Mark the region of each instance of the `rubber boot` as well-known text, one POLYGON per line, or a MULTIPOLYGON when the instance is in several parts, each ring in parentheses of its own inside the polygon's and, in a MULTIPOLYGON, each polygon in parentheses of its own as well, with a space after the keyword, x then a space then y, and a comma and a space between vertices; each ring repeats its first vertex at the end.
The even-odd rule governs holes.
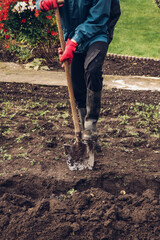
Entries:
POLYGON ((84 121, 86 114, 86 108, 78 108, 78 113, 80 121, 82 132, 84 129, 84 121))
POLYGON ((101 104, 101 91, 97 92, 93 92, 92 90, 88 89, 87 90, 87 97, 86 101, 87 107, 87 111, 85 119, 84 126, 83 139, 87 141, 89 140, 93 141, 97 141, 97 131, 96 126, 99 116, 101 104))

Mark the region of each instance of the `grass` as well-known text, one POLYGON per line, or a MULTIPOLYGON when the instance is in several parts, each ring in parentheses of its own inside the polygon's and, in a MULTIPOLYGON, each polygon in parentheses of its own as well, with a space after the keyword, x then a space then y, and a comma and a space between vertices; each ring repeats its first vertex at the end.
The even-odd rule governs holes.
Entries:
POLYGON ((160 44, 159 46, 160 40, 160 10, 157 6, 154 0, 130 0, 128 1, 124 0, 120 0, 121 8, 121 16, 116 26, 114 34, 114 38, 109 48, 108 52, 113 53, 127 55, 142 57, 151 57, 159 59, 160 57, 160 44))

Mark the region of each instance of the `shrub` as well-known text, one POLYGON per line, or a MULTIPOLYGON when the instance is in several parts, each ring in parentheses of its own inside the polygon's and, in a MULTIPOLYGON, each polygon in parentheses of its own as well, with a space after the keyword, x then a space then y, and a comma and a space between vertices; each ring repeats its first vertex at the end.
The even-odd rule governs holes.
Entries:
POLYGON ((27 45, 31 49, 44 45, 48 46, 52 46, 57 44, 58 38, 56 22, 55 18, 54 11, 45 12, 41 12, 36 9, 35 1, 31 0, 0 0, 0 25, 1 41, 6 42, 3 45, 5 49, 12 51, 19 51, 22 47, 22 45, 27 45), (16 39, 16 44, 14 43, 16 39))

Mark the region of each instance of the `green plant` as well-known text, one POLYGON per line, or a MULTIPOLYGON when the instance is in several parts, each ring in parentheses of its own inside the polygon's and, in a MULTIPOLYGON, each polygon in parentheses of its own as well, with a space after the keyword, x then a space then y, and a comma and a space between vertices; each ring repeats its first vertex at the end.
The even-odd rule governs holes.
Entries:
POLYGON ((147 128, 151 131, 157 133, 159 133, 160 129, 159 125, 160 123, 160 105, 156 105, 141 103, 137 102, 131 106, 130 109, 134 111, 138 117, 139 120, 136 123, 137 127, 142 127, 147 128))
POLYGON ((6 173, 1 172, 3 173, 0 173, 0 176, 2 176, 6 173))
POLYGON ((68 107, 68 105, 67 101, 63 102, 58 102, 55 106, 55 108, 59 110, 59 109, 63 109, 67 107, 68 107))
POLYGON ((136 162, 138 163, 142 161, 142 159, 137 159, 136 162))
POLYGON ((130 116, 126 115, 121 115, 120 117, 121 121, 120 124, 123 125, 129 124, 128 123, 129 118, 130 120, 130 116))
POLYGON ((67 192, 67 193, 71 195, 72 197, 74 193, 78 191, 73 188, 71 189, 67 192))
POLYGON ((25 137, 22 135, 18 137, 17 136, 16 141, 17 143, 21 143, 23 138, 25 137))
POLYGON ((8 128, 2 132, 2 135, 5 136, 10 134, 11 130, 11 128, 8 128))
POLYGON ((12 155, 7 152, 7 150, 2 147, 0 147, 0 158, 2 163, 5 159, 6 160, 10 161, 12 159, 12 155))
POLYGON ((31 166, 34 166, 35 164, 36 163, 34 159, 31 161, 30 162, 31 166))
POLYGON ((15 42, 17 41, 10 40, 8 42, 7 40, 8 51, 12 53, 13 56, 13 54, 18 58, 20 58, 23 62, 27 62, 32 56, 32 53, 31 48, 29 44, 25 44, 25 45, 15 42))

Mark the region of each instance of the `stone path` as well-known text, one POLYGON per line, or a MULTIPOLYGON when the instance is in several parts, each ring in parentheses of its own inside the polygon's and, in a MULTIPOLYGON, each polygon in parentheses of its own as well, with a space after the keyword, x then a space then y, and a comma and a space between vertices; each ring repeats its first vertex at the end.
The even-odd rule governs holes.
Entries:
MULTIPOLYGON (((60 72, 50 71, 41 70, 37 71, 32 69, 26 69, 22 66, 18 64, 5 62, 0 62, 0 81, 3 82, 15 82, 35 84, 48 85, 61 85, 66 86, 67 84, 64 72, 60 72)), ((160 91, 160 78, 152 77, 129 76, 118 76, 104 75, 104 88, 117 88, 135 90, 150 90, 154 91, 156 90, 160 91)))

